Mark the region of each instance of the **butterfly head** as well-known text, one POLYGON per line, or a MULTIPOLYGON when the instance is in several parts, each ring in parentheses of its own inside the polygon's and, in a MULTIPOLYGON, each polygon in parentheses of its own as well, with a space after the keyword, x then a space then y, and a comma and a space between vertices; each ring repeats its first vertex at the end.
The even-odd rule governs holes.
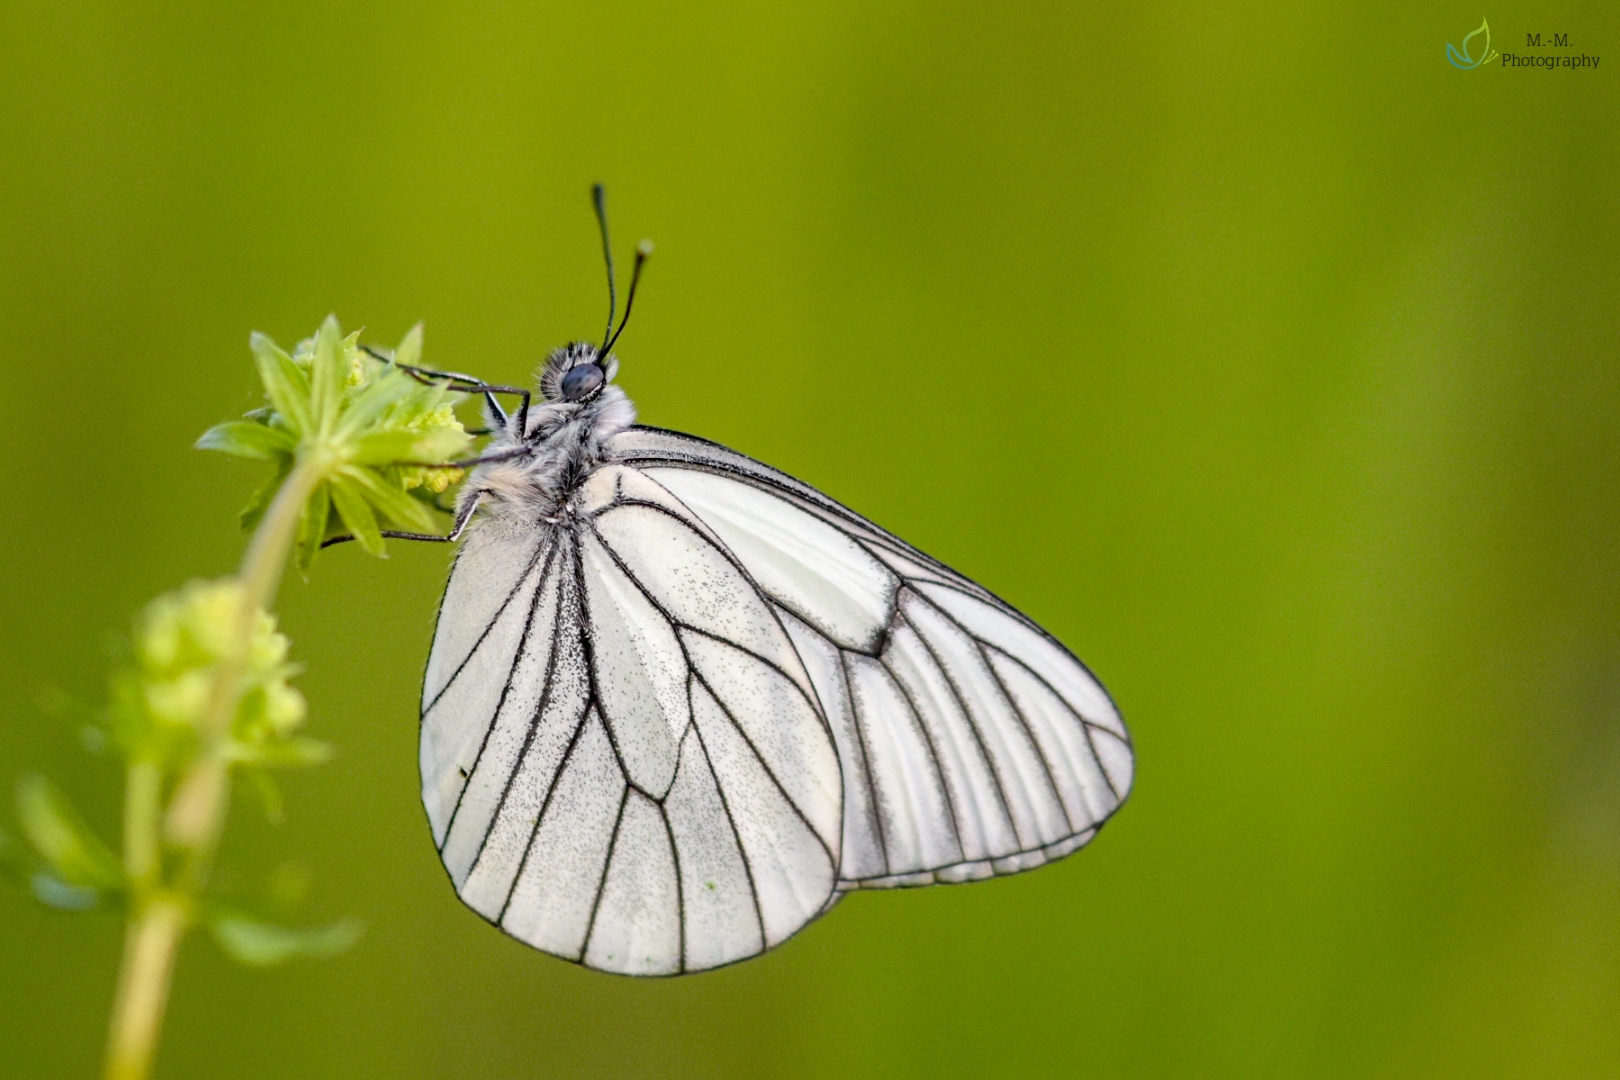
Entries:
POLYGON ((597 347, 589 342, 576 341, 554 350, 546 361, 540 376, 540 391, 548 402, 582 405, 595 400, 617 372, 617 359, 610 354, 603 360, 597 347))

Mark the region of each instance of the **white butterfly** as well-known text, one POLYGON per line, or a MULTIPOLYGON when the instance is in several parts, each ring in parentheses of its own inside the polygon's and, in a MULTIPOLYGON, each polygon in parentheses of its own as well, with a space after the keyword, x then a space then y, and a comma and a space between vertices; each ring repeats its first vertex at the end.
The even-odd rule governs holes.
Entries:
POLYGON ((539 949, 602 971, 653 976, 711 969, 777 946, 852 890, 966 881, 1030 870, 1086 844, 1128 795, 1134 762, 1128 733, 1102 685, 1058 642, 994 595, 815 490, 742 454, 694 437, 637 425, 606 336, 602 348, 579 342, 553 352, 539 379, 544 402, 506 417, 489 397, 495 438, 462 489, 454 534, 466 533, 443 599, 423 690, 420 753, 424 805, 444 864, 461 899, 505 932, 539 949))

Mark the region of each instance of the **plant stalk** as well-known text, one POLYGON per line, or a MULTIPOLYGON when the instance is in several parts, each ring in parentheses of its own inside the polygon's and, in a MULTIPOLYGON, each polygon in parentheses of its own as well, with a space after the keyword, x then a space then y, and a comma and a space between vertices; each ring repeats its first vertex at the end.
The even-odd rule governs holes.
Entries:
POLYGON ((230 771, 225 752, 238 706, 258 613, 270 607, 297 533, 305 504, 325 475, 329 464, 320 453, 306 453, 299 458, 254 532, 237 576, 241 589, 241 605, 231 649, 216 666, 197 759, 178 781, 165 815, 161 808, 161 775, 151 763, 132 763, 126 780, 125 863, 130 885, 130 916, 110 1027, 105 1072, 106 1080, 147 1080, 161 1031, 177 950, 189 926, 219 842, 229 805, 230 771), (164 840, 183 851, 172 892, 164 887, 162 855, 164 840))
POLYGON ((188 923, 187 909, 174 898, 162 898, 147 903, 128 925, 108 1047, 105 1074, 107 1080, 144 1080, 149 1074, 164 1015, 176 953, 188 923))

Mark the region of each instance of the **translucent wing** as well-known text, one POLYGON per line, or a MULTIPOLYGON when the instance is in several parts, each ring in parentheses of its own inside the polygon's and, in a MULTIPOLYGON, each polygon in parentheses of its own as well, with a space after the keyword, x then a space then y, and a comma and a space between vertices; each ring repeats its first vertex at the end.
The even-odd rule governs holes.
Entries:
POLYGON ((572 503, 574 526, 516 525, 495 517, 469 532, 447 586, 424 686, 421 756, 424 804, 446 868, 462 900, 506 932, 545 951, 604 970, 633 974, 669 974, 715 967, 779 944, 824 909, 836 895, 842 789, 837 752, 808 673, 776 613, 723 543, 668 492, 632 469, 610 466, 596 470, 572 503))
POLYGON ((1134 763, 1127 730, 1103 687, 1064 646, 993 595, 806 485, 733 451, 699 439, 649 428, 634 428, 613 437, 609 453, 669 493, 724 544, 766 597, 792 640, 835 738, 842 769, 843 810, 838 889, 958 882, 1025 870, 1068 854, 1086 843, 1129 793, 1134 763))

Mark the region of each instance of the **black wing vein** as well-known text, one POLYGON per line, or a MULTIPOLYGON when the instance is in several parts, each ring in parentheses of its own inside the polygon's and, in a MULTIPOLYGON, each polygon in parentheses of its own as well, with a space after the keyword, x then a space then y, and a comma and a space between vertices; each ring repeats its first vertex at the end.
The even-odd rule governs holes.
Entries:
POLYGON ((943 769, 933 735, 905 682, 888 662, 879 657, 879 662, 889 679, 904 701, 926 745, 940 798, 946 810, 950 828, 958 853, 965 855, 954 799, 943 769))
MULTIPOLYGON (((1016 817, 1006 796, 1001 765, 990 753, 985 743, 983 733, 957 682, 939 656, 934 646, 907 616, 905 620, 919 640, 935 668, 950 691, 973 738, 976 747, 994 786, 995 796, 1010 829, 1016 834, 1016 817)), ((1054 796, 1058 795, 1048 767, 1047 781, 1053 786, 1054 796)), ((920 595, 912 588, 911 595, 920 595)))
POLYGON ((555 547, 555 541, 548 543, 542 540, 534 555, 522 574, 518 576, 509 593, 487 623, 472 647, 433 698, 422 710, 422 716, 426 716, 456 681, 463 670, 477 652, 512 600, 522 588, 541 556, 543 548, 549 562, 555 547))
MULTIPOLYGON (((523 657, 527 654, 536 611, 544 594, 544 580, 550 568, 552 557, 555 553, 557 544, 554 540, 549 546, 546 564, 534 589, 525 625, 506 680, 486 727, 472 766, 457 796, 456 803, 446 823, 443 844, 439 845, 440 851, 448 845, 454 825, 471 782, 471 777, 475 775, 496 726, 496 722, 511 690, 523 657)), ((505 801, 506 796, 534 733, 535 726, 538 722, 538 711, 535 720, 531 725, 521 752, 517 757, 505 784, 501 798, 491 819, 491 827, 505 801)), ((546 685, 542 689, 542 700, 549 691, 551 675, 555 663, 556 651, 554 643, 549 656, 546 685)), ((482 853, 483 845, 489 834, 487 829, 480 843, 478 852, 469 866, 476 866, 478 856, 482 853)), ((527 570, 520 580, 520 584, 529 577, 527 570)), ((561 616, 559 595, 558 621, 561 616)), ((501 607, 510 602, 511 596, 501 607)), ((476 645, 473 652, 477 651, 476 645)))
MULTIPOLYGON (((727 819, 748 882, 761 942, 766 941, 766 936, 762 905, 754 875, 751 861, 725 794, 724 786, 715 770, 698 727, 694 723, 691 733, 695 736, 719 798, 721 808, 727 819)), ((690 701, 690 687, 697 679, 695 672, 689 677, 688 694, 690 701)))
MULTIPOLYGON (((770 668, 785 679, 811 707, 817 718, 830 733, 821 704, 814 696, 814 687, 808 694, 795 678, 776 662, 724 637, 685 622, 674 616, 651 594, 598 531, 593 528, 593 533, 603 549, 626 577, 671 626, 724 645, 770 668)), ((773 600, 749 578, 748 582, 767 609, 772 608, 773 600)), ((771 614, 791 648, 791 640, 775 612, 771 609, 771 614)), ((696 670, 682 642, 681 649, 689 670, 696 670)), ((627 499, 623 505, 637 505, 648 506, 667 514, 668 510, 645 503, 632 503, 627 499)), ((721 552, 736 565, 730 553, 716 547, 721 552)), ((678 515, 668 514, 673 519, 679 521, 678 515)))
POLYGON ((865 778, 865 785, 872 817, 874 834, 876 835, 885 871, 892 874, 892 865, 888 853, 888 842, 884 817, 879 810, 876 785, 869 761, 870 755, 863 718, 855 703, 851 683, 847 654, 834 643, 829 641, 838 654, 839 669, 852 726, 856 736, 861 759, 859 763, 865 778))
POLYGON ((827 855, 836 876, 837 860, 818 830, 810 821, 803 810, 789 793, 776 773, 760 752, 752 739, 735 717, 730 706, 716 694, 711 684, 694 668, 692 675, 705 689, 717 704, 729 723, 743 741, 789 807, 827 855))
POLYGON ((591 940, 594 932, 607 877, 612 866, 620 829, 632 789, 627 785, 621 799, 604 861, 597 884, 586 932, 580 948, 581 960, 588 954, 591 940))
POLYGON ((677 844, 669 818, 667 809, 661 800, 651 799, 658 811, 665 830, 673 859, 678 935, 677 951, 679 958, 678 972, 683 972, 686 967, 686 914, 679 845, 677 844))

